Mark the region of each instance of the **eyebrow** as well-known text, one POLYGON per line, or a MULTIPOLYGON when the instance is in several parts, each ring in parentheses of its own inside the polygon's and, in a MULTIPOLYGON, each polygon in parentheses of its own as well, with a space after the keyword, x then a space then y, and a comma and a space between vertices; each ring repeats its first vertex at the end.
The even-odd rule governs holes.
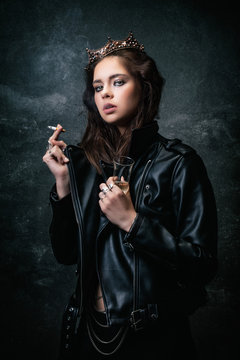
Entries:
MULTIPOLYGON (((109 77, 110 80, 112 80, 112 79, 117 77, 120 76, 128 77, 128 75, 126 74, 116 73, 118 74, 114 74, 109 77)), ((100 79, 96 79, 98 80, 94 80, 93 83, 93 84, 97 83, 101 83, 103 81, 100 79)))

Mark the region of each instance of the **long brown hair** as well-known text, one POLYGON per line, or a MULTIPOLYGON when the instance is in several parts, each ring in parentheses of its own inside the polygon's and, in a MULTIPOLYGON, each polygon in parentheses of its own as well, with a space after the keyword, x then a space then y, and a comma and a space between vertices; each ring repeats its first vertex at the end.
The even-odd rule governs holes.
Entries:
POLYGON ((121 49, 110 54, 107 56, 116 56, 120 57, 129 72, 140 84, 142 91, 137 113, 130 123, 129 128, 121 135, 117 127, 106 123, 101 117, 96 106, 94 99, 94 89, 92 84, 95 67, 101 60, 94 63, 86 72, 86 87, 83 96, 83 101, 88 111, 88 123, 80 145, 84 150, 89 160, 96 168, 100 173, 99 160, 103 160, 111 163, 114 156, 127 155, 131 137, 132 129, 141 127, 145 124, 152 122, 157 115, 163 87, 165 81, 158 70, 154 60, 145 53, 132 49, 121 49))

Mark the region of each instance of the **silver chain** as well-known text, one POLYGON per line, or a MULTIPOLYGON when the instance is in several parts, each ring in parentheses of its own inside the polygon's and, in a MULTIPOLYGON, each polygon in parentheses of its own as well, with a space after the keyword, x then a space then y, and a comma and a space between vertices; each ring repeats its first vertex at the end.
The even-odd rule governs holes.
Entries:
MULTIPOLYGON (((126 336, 128 330, 128 326, 127 325, 124 329, 124 326, 121 326, 117 333, 111 340, 105 341, 99 338, 95 332, 91 324, 91 322, 87 319, 86 324, 87 322, 87 329, 90 340, 92 343, 92 344, 97 351, 103 355, 111 355, 115 353, 120 347, 123 341, 126 336), (123 334, 122 335, 118 344, 114 350, 110 352, 105 352, 99 349, 95 342, 95 341, 93 337, 95 337, 96 340, 103 344, 109 344, 111 343, 118 338, 121 334, 123 334)), ((100 325, 105 327, 105 325, 101 324, 97 321, 95 322, 100 325)), ((95 317, 94 320, 96 320, 95 317)))

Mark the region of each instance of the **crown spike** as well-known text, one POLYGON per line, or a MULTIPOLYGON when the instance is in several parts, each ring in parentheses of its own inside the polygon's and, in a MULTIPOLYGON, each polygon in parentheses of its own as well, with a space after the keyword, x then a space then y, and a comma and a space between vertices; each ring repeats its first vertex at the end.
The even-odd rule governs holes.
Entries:
POLYGON ((105 46, 96 50, 89 50, 87 47, 86 49, 89 58, 89 62, 87 67, 86 70, 89 70, 91 64, 92 64, 98 60, 103 58, 109 54, 115 51, 117 51, 123 49, 135 49, 141 52, 145 51, 144 50, 144 45, 139 43, 134 37, 132 31, 130 31, 128 36, 126 39, 122 40, 112 40, 110 36, 108 36, 108 41, 105 46))

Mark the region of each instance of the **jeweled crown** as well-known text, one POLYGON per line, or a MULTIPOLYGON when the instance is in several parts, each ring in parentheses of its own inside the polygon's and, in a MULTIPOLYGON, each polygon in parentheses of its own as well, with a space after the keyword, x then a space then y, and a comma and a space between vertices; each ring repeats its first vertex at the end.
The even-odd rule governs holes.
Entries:
POLYGON ((108 41, 104 47, 95 50, 91 50, 87 48, 86 49, 89 58, 89 62, 87 67, 86 70, 88 70, 91 64, 92 64, 96 61, 103 58, 109 54, 115 51, 123 49, 134 49, 138 50, 142 52, 144 51, 144 45, 139 43, 134 37, 132 32, 129 32, 129 34, 127 38, 123 40, 113 40, 109 37, 108 36, 108 41))

